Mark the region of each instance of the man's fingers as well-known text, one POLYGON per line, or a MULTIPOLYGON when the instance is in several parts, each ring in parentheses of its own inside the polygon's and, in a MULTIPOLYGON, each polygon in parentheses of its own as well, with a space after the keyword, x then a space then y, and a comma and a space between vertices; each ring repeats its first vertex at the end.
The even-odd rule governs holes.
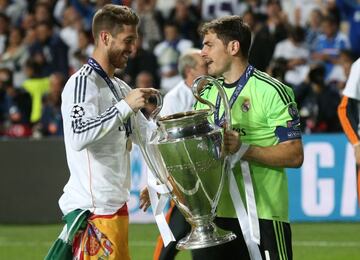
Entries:
POLYGON ((148 208, 150 205, 150 201, 149 194, 147 188, 145 188, 141 191, 140 196, 140 204, 139 208, 143 210, 145 212, 148 208))
POLYGON ((138 90, 140 93, 140 99, 141 99, 140 101, 144 103, 142 104, 146 104, 149 103, 149 98, 158 94, 159 92, 158 90, 151 88, 139 88, 138 90))
POLYGON ((159 91, 153 88, 139 88, 138 90, 143 93, 146 94, 150 95, 148 96, 154 95, 159 93, 159 91))
POLYGON ((149 208, 150 204, 150 202, 148 201, 140 201, 140 206, 138 207, 144 211, 144 212, 149 208))
POLYGON ((241 145, 239 138, 239 134, 236 131, 232 130, 228 130, 224 132, 224 137, 223 141, 224 145, 224 152, 227 154, 231 154, 235 153, 238 149, 239 145, 241 145))

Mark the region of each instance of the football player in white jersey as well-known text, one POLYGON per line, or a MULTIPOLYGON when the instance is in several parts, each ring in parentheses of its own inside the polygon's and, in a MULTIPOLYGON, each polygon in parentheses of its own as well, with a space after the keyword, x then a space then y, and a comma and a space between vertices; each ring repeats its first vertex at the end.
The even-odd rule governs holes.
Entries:
POLYGON ((349 76, 347 80, 345 88, 343 91, 343 95, 342 100, 338 108, 338 114, 341 124, 346 135, 350 143, 353 145, 356 164, 357 187, 358 204, 360 208, 360 140, 360 57, 352 64, 349 76))
MULTIPOLYGON (((64 124, 64 135, 67 160, 70 171, 70 176, 59 202, 67 227, 64 228, 68 244, 72 244, 72 256, 77 259, 130 259, 128 247, 128 211, 126 203, 129 199, 130 187, 130 153, 132 141, 139 142, 133 133, 134 125, 147 126, 147 121, 138 110, 144 107, 149 97, 158 93, 156 89, 132 89, 124 82, 114 76, 115 69, 123 69, 126 65, 129 56, 134 48, 137 37, 138 17, 129 7, 109 4, 97 11, 93 19, 92 30, 95 43, 95 48, 92 56, 86 64, 70 77, 64 88, 62 95, 62 113, 64 124), (135 123, 136 119, 142 122, 135 123)), ((56 250, 56 243, 48 254, 49 259, 60 259, 51 258, 51 254, 56 250)), ((146 134, 144 129, 139 129, 141 136, 146 134)))

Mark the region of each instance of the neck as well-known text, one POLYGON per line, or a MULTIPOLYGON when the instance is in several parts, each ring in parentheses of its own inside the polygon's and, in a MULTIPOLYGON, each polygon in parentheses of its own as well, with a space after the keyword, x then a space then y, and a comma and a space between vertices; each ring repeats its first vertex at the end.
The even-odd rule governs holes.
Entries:
POLYGON ((232 62, 229 70, 224 73, 223 74, 225 81, 225 83, 229 84, 233 83, 238 80, 245 71, 248 65, 248 62, 246 61, 242 62, 242 61, 237 62, 235 61, 233 62, 232 62))
POLYGON ((107 56, 105 52, 100 50, 98 47, 94 52, 92 56, 93 59, 95 59, 105 72, 110 78, 112 78, 114 77, 115 67, 110 64, 107 56))
POLYGON ((188 79, 187 77, 184 81, 186 86, 190 88, 191 88, 191 87, 193 80, 192 79, 188 77, 188 79))

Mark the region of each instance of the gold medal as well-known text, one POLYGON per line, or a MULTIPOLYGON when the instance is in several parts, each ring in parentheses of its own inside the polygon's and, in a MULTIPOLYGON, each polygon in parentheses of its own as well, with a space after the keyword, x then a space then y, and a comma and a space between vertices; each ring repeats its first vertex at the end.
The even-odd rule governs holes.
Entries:
POLYGON ((126 144, 126 148, 130 153, 132 149, 132 142, 130 138, 127 138, 126 144))

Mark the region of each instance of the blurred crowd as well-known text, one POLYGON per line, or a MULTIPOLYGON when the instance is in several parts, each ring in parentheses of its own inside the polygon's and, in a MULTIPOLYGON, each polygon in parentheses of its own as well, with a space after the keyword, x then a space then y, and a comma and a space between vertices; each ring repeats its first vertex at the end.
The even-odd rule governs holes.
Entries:
MULTIPOLYGON (((201 48, 201 38, 197 30, 203 22, 226 15, 240 15, 252 30, 253 40, 250 55, 250 63, 258 69, 266 72, 294 89, 302 124, 302 131, 306 133, 337 132, 341 130, 336 112, 351 65, 360 54, 360 0, 173 0, 49 0, 0 0, 0 137, 5 138, 59 136, 63 135, 60 106, 62 89, 68 77, 86 63, 94 48, 91 33, 91 25, 92 17, 97 9, 107 3, 123 4, 132 7, 141 18, 139 29, 139 39, 125 70, 116 72, 118 76, 124 80, 132 87, 155 87, 165 94, 181 80, 177 67, 178 58, 184 51, 194 47, 201 48)), ((150 103, 144 110, 144 114, 150 114, 155 105, 150 103)))

